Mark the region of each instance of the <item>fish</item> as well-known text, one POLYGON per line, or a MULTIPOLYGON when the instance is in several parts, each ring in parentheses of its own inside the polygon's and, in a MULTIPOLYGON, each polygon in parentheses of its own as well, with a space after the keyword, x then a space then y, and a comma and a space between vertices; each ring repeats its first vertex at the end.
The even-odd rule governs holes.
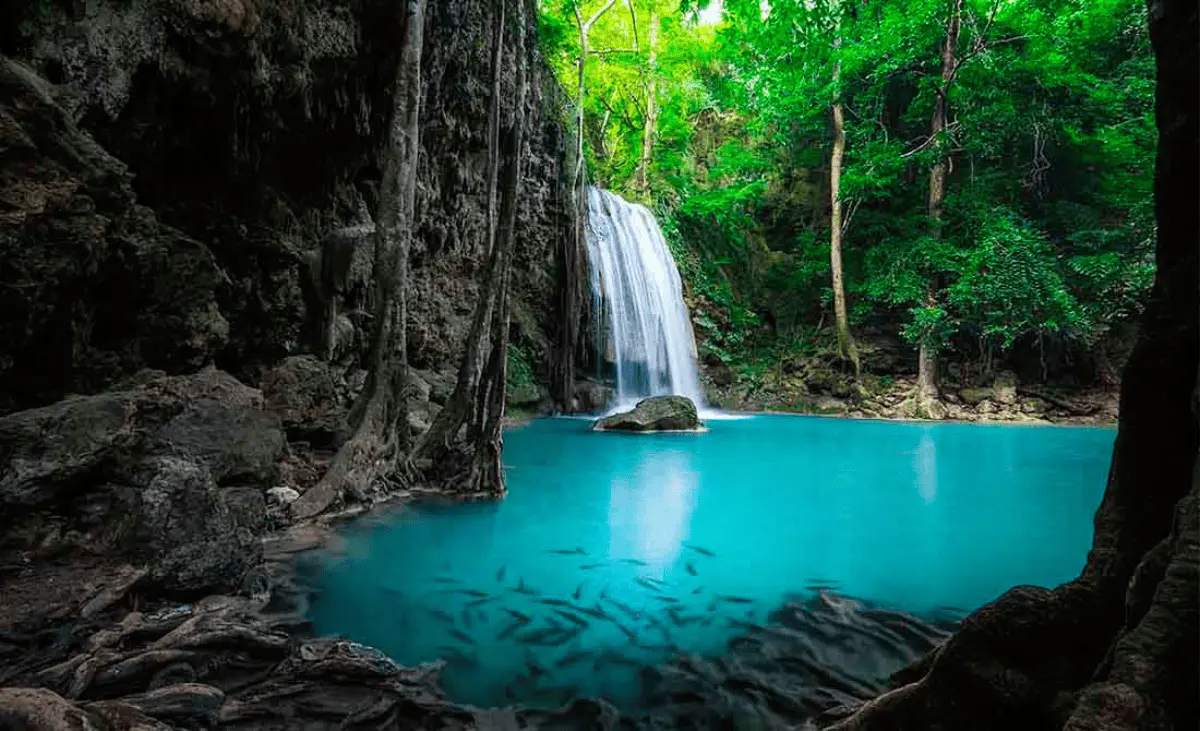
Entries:
POLYGON ((660 595, 652 597, 657 601, 669 603, 677 603, 678 599, 668 596, 660 595))
POLYGON ((619 560, 623 563, 643 567, 647 565, 646 563, 637 559, 628 558, 619 560))
POLYGON ((716 598, 713 598, 708 606, 707 611, 710 613, 715 611, 717 607, 717 603, 718 603, 716 598))
POLYGON ((589 607, 577 606, 572 608, 586 615, 597 619, 606 620, 610 620, 609 615, 597 604, 593 607, 589 607))
POLYGON ((716 557, 715 553, 703 547, 692 544, 686 543, 682 544, 684 547, 706 556, 711 557, 716 557))
POLYGON ((488 596, 483 598, 477 599, 467 603, 465 606, 474 608, 493 601, 499 597, 493 596, 488 596))
POLYGON ((568 601, 555 598, 538 599, 538 603, 549 606, 562 607, 570 607, 573 605, 568 601))
POLYGON ((533 596, 539 593, 537 590, 527 587, 523 579, 524 578, 519 578, 518 586, 512 589, 516 593, 533 596))
POLYGON ((753 603, 754 600, 746 597, 731 595, 716 595, 716 599, 724 602, 744 604, 753 603))
POLYGON ((630 639, 630 641, 635 642, 637 637, 637 632, 629 628, 618 622, 614 621, 613 624, 618 627, 618 629, 630 639))
POLYGON ((577 547, 572 549, 552 549, 547 552, 560 555, 587 555, 582 547, 577 547))
POLYGON ((474 645, 478 644, 470 636, 457 629, 452 629, 449 634, 456 639, 467 644, 474 645))
POLYGON ((527 623, 531 621, 530 617, 516 610, 508 608, 504 608, 504 611, 518 621, 522 623, 527 623))
POLYGON ((573 598, 578 601, 581 598, 583 590, 585 584, 581 582, 573 594, 573 598))
POLYGON ((479 662, 477 657, 458 648, 447 646, 436 647, 438 653, 446 658, 448 663, 473 667, 478 666, 479 662))
POLYGON ((597 655, 593 667, 598 668, 605 664, 615 664, 632 667, 640 667, 641 663, 614 651, 607 650, 597 655))
POLYGON ((619 609, 633 619, 636 620, 640 618, 641 614, 627 605, 622 603, 615 599, 609 598, 607 599, 611 604, 619 609))
POLYGON ((585 651, 577 651, 568 654, 559 659, 555 664, 555 668, 562 668, 576 664, 592 654, 585 651))
POLYGON ((455 622, 455 618, 444 610, 432 609, 428 611, 430 615, 438 619, 452 624, 455 622))
POLYGON ((434 583, 449 584, 454 584, 459 582, 455 578, 448 576, 437 576, 433 578, 434 583))
POLYGON ((704 588, 703 586, 698 586, 691 592, 693 595, 701 593, 704 588))
POLYGON ((548 625, 553 628, 557 630, 562 630, 566 628, 553 617, 546 617, 545 620, 548 625))
POLYGON ((602 567, 606 564, 603 563, 590 563, 592 564, 587 564, 580 566, 580 570, 590 570, 602 567))
POLYGON ((661 591, 661 587, 655 584, 648 580, 644 577, 640 577, 635 580, 638 584, 651 590, 657 592, 661 591))
POLYGON ((506 574, 506 565, 502 565, 497 571, 495 578, 497 582, 503 582, 506 574))
POLYGON ((438 593, 453 594, 457 594, 479 598, 488 597, 488 593, 477 590, 471 589, 448 589, 438 593))
POLYGON ((698 573, 693 563, 689 561, 685 564, 685 568, 691 576, 697 576, 698 573))
POLYGON ((517 635, 515 639, 523 644, 546 644, 549 639, 561 634, 562 630, 559 628, 550 627, 536 630, 519 635, 517 635))
POLYGON ((529 676, 532 678, 536 678, 546 673, 545 670, 540 667, 537 663, 532 660, 527 660, 526 666, 529 671, 529 676))
POLYGON ((530 632, 516 637, 517 641, 523 644, 540 645, 562 645, 578 636, 578 632, 575 632, 561 628, 550 627, 530 632))
POLYGON ((555 612, 569 621, 581 627, 587 627, 590 623, 586 620, 571 613, 563 610, 556 609, 555 612))
POLYGON ((496 640, 501 640, 506 639, 509 637, 519 629, 527 624, 528 620, 523 621, 517 620, 504 627, 496 636, 496 640))
POLYGON ((473 624, 473 620, 469 609, 464 608, 461 614, 462 623, 466 629, 471 629, 473 624))

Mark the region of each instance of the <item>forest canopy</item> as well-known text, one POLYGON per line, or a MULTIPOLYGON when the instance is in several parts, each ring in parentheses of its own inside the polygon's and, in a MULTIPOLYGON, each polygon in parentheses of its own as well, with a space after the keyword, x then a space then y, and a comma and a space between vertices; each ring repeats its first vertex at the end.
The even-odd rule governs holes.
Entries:
POLYGON ((1136 315, 1152 281, 1155 228, 1151 194, 1156 135, 1153 116, 1154 64, 1141 0, 540 0, 542 49, 571 97, 582 91, 583 147, 587 180, 654 208, 685 276, 702 354, 737 367, 817 342, 833 331, 836 310, 845 311, 849 330, 890 328, 935 364, 939 355, 985 367, 1018 351, 1045 359, 1046 348, 1086 354, 1103 371, 1107 338, 1136 315), (837 307, 831 271, 831 244, 844 288, 845 307, 837 307), (578 59, 586 46, 586 74, 581 84, 578 59))

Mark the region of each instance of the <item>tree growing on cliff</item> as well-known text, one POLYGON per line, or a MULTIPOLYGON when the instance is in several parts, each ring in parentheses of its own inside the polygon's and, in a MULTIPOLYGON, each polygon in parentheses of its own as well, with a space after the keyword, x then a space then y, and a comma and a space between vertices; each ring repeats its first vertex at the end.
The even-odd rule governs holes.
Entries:
POLYGON ((374 328, 369 357, 368 377, 349 418, 354 432, 338 452, 323 479, 292 505, 293 514, 300 519, 319 514, 346 491, 361 496, 382 478, 407 472, 407 395, 408 367, 406 342, 408 259, 409 245, 414 227, 416 177, 419 149, 419 121, 425 0, 407 0, 387 140, 381 159, 382 177, 376 221, 374 256, 374 328))
POLYGON ((516 0, 512 18, 516 23, 514 63, 517 69, 511 117, 501 136, 502 86, 507 3, 498 3, 494 14, 491 99, 489 110, 488 203, 486 242, 489 258, 453 393, 414 451, 415 456, 444 464, 446 455, 457 447, 462 457, 448 476, 459 490, 496 496, 504 494, 504 477, 500 462, 509 324, 508 294, 515 235, 516 211, 520 193, 521 152, 524 141, 525 104, 528 84, 525 11, 522 0, 516 0), (464 424, 466 428, 465 442, 458 441, 464 424), (503 180, 498 179, 503 160, 503 180))

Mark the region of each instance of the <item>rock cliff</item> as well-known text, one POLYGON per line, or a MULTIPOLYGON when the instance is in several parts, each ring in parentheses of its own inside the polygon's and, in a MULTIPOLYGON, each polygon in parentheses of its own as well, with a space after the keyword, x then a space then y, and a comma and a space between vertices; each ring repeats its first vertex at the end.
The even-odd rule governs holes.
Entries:
MULTIPOLYGON (((69 393, 94 393, 145 367, 182 374, 212 363, 253 385, 283 358, 330 349, 346 376, 365 347, 377 152, 385 125, 400 22, 398 4, 372 0, 37 0, 5 4, 0 16, 0 278, 0 412, 47 404, 69 393)), ((417 235, 413 245, 408 343, 414 368, 453 372, 477 294, 485 225, 485 179, 491 3, 480 0, 445 0, 429 4, 424 55, 417 235)), ((564 144, 557 87, 544 63, 534 57, 514 284, 514 336, 544 380, 557 327, 556 257, 570 233, 572 208, 563 175, 564 144)))

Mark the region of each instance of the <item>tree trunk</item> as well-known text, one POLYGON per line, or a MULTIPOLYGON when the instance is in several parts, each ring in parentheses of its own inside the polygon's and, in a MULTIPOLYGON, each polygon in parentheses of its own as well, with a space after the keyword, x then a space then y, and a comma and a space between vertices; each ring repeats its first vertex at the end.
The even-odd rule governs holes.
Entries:
POLYGON ((657 16, 652 10, 650 20, 648 42, 649 43, 646 117, 644 125, 641 157, 638 173, 637 187, 644 192, 649 191, 648 172, 656 134, 657 118, 657 63, 656 46, 659 20, 657 16))
POLYGON ((424 0, 407 0, 400 59, 397 66, 391 119, 385 152, 376 223, 374 272, 375 288, 375 327, 369 359, 368 379, 351 414, 354 433, 339 451, 324 478, 291 506, 296 518, 307 518, 322 512, 347 491, 362 497, 379 479, 397 471, 406 442, 408 365, 406 347, 408 258, 409 240, 412 235, 419 145, 419 120, 421 88, 420 62, 423 44, 424 0))
MULTIPOLYGON (((937 92, 931 123, 931 137, 939 157, 930 172, 928 210, 934 237, 940 237, 944 198, 949 165, 948 154, 942 150, 942 142, 938 138, 947 126, 948 112, 947 93, 956 71, 956 50, 961 23, 962 0, 956 0, 947 23, 946 35, 942 49, 941 84, 937 92)), ((937 396, 937 344, 927 335, 919 345, 918 396, 922 399, 931 399, 937 396)), ((937 306, 937 282, 931 280, 927 288, 926 307, 937 306)))
POLYGON ((526 54, 527 32, 523 0, 517 0, 518 25, 516 54, 517 74, 513 118, 505 136, 504 156, 505 160, 504 175, 501 187, 500 225, 496 247, 500 264, 499 288, 493 315, 491 352, 469 429, 473 437, 474 451, 467 473, 464 487, 470 493, 484 493, 496 497, 504 495, 506 491, 502 459, 502 425, 504 414, 510 316, 508 304, 511 275, 511 254, 515 245, 517 212, 520 196, 528 70, 526 54))
MULTIPOLYGON (((835 315, 839 356, 852 362, 856 377, 861 375, 860 361, 857 349, 849 327, 843 276, 842 251, 843 222, 842 217, 842 202, 840 198, 840 182, 845 146, 843 106, 838 93, 832 106, 834 136, 830 170, 831 212, 830 256, 835 315)), ((839 77, 840 62, 835 62, 833 77, 836 85, 839 77)))
POLYGON ((497 191, 498 187, 501 87, 506 2, 499 2, 495 8, 493 35, 493 76, 489 111, 487 187, 487 227, 483 247, 487 253, 488 260, 483 279, 480 283, 479 295, 457 376, 455 390, 415 449, 414 458, 438 459, 452 445, 478 397, 483 373, 483 359, 488 351, 503 262, 497 242, 497 191))

